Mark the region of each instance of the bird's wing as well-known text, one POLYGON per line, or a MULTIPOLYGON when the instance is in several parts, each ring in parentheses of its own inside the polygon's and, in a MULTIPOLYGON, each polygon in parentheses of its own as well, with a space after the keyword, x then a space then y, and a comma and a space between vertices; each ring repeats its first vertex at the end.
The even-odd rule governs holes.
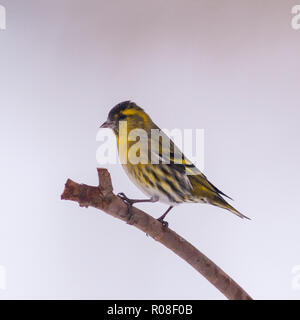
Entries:
MULTIPOLYGON (((187 158, 185 156, 170 138, 162 131, 160 131, 160 136, 162 137, 162 141, 157 141, 159 148, 151 149, 151 159, 156 159, 160 161, 158 162, 164 164, 169 164, 173 169, 178 171, 182 176, 186 185, 192 186, 191 182, 190 177, 193 177, 193 180, 207 188, 207 189, 216 193, 219 195, 222 195, 232 200, 232 199, 212 184, 200 170, 187 158), (164 141, 169 143, 161 143, 164 141)), ((151 137, 151 139, 158 139, 155 137, 151 137)))
POLYGON ((172 170, 174 175, 176 174, 178 178, 187 190, 193 190, 192 185, 189 179, 184 165, 185 161, 183 158, 184 156, 180 150, 174 143, 163 131, 156 127, 159 131, 159 135, 155 135, 151 134, 151 146, 149 146, 149 155, 152 164, 159 164, 165 167, 170 175, 172 170))

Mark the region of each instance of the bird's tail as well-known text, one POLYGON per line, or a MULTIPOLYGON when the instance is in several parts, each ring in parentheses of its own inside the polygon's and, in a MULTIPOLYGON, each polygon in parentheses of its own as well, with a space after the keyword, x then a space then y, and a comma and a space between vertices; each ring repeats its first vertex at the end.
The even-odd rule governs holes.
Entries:
POLYGON ((213 205, 226 209, 243 219, 244 218, 251 220, 250 218, 244 215, 238 211, 228 203, 219 195, 215 196, 213 199, 210 203, 213 205))

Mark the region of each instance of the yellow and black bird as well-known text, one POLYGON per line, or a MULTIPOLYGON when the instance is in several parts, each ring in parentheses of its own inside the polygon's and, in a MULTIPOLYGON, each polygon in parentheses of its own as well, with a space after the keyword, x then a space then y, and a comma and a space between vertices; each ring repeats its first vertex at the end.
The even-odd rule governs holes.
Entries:
POLYGON ((208 181, 206 177, 194 164, 190 162, 173 142, 151 119, 147 113, 133 102, 129 101, 125 101, 120 103, 111 109, 106 122, 101 125, 101 128, 111 128, 115 134, 117 140, 119 155, 121 149, 126 150, 125 156, 128 158, 128 151, 136 142, 128 138, 131 131, 135 129, 142 129, 148 134, 139 137, 141 141, 140 145, 139 155, 143 154, 148 156, 138 163, 132 163, 129 158, 121 164, 129 177, 150 199, 129 199, 123 192, 118 195, 130 205, 139 202, 154 202, 158 201, 169 204, 169 208, 158 220, 165 224, 164 218, 167 214, 175 205, 186 202, 195 203, 208 203, 228 210, 240 217, 249 219, 226 202, 223 196, 230 198, 208 181), (120 130, 120 121, 126 121, 126 130, 120 130), (159 135, 153 135, 153 129, 159 130, 159 135), (161 142, 167 140, 167 145, 161 142), (155 148, 152 146, 159 146, 155 148))

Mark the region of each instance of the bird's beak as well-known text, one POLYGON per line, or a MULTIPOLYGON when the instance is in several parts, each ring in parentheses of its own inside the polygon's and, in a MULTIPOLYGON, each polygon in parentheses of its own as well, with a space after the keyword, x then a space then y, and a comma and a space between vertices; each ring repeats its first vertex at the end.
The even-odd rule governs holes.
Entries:
POLYGON ((100 127, 101 128, 111 128, 112 127, 112 123, 108 120, 104 122, 100 127))

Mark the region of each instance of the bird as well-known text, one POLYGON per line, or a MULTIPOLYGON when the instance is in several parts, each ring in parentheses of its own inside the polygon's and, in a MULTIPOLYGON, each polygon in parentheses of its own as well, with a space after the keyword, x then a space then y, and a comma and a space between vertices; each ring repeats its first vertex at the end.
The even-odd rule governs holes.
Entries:
POLYGON ((250 219, 231 206, 224 198, 232 199, 212 184, 202 172, 186 157, 169 137, 156 125, 145 111, 134 102, 128 100, 115 105, 109 112, 107 119, 99 128, 111 128, 116 137, 120 160, 125 172, 132 181, 144 194, 151 198, 143 199, 130 199, 123 192, 117 195, 130 206, 136 203, 145 202, 155 202, 159 201, 168 205, 168 209, 157 220, 161 222, 165 226, 169 225, 164 219, 174 206, 184 203, 205 203, 216 206, 229 211, 241 218, 250 219), (135 131, 146 133, 139 136, 139 149, 134 148, 135 139, 130 138, 130 133, 135 131), (139 155, 138 162, 132 155, 139 155), (129 154, 132 147, 134 153, 129 154), (121 125, 126 123, 126 127, 121 125), (153 132, 160 133, 154 135, 153 132))

